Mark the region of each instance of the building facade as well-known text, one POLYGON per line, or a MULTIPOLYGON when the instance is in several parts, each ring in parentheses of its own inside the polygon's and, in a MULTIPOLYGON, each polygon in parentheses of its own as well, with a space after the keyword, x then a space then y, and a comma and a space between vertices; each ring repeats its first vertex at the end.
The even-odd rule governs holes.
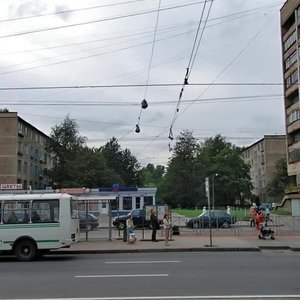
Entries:
POLYGON ((44 189, 47 184, 43 171, 53 166, 53 161, 51 157, 47 155, 45 150, 46 144, 46 140, 50 138, 39 130, 18 116, 16 112, 0 112, 0 185, 2 189, 9 189, 9 185, 16 184, 22 189, 26 189, 30 188, 35 189, 44 189))
POLYGON ((285 109, 286 123, 287 145, 288 173, 291 184, 297 187, 300 183, 300 117, 299 94, 299 65, 300 27, 300 0, 288 0, 281 9, 281 29, 282 51, 284 82, 284 93, 285 109))
POLYGON ((242 156, 244 160, 250 167, 250 172, 251 180, 253 187, 252 194, 258 197, 260 202, 279 202, 283 199, 278 199, 267 194, 267 186, 273 176, 275 172, 275 167, 278 160, 286 158, 286 135, 266 135, 266 136, 248 147, 243 151, 242 156))

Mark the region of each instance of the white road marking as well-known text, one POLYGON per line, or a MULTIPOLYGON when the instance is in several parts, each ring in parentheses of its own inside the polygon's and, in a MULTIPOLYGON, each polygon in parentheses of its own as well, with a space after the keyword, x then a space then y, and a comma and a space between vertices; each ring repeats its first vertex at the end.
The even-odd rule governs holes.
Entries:
POLYGON ((167 277, 170 275, 168 274, 115 274, 111 275, 107 274, 108 275, 77 275, 73 277, 78 278, 113 278, 136 277, 167 277))
POLYGON ((197 300, 229 299, 242 299, 240 300, 247 299, 300 299, 300 294, 298 295, 246 295, 248 296, 242 295, 238 295, 216 296, 151 296, 137 297, 139 296, 133 297, 96 297, 74 298, 30 298, 10 299, 6 298, 1 300, 173 300, 171 299, 178 300, 197 300))
POLYGON ((106 264, 148 264, 165 263, 179 263, 182 261, 176 260, 172 261, 118 261, 120 262, 116 261, 110 261, 104 263, 106 264))

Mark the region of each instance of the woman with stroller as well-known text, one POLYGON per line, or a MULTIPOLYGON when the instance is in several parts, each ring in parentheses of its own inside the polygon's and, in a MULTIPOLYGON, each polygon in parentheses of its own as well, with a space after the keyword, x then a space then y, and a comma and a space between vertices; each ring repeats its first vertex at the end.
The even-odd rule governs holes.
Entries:
POLYGON ((274 240, 275 239, 274 234, 274 232, 270 227, 268 223, 272 221, 270 217, 270 214, 267 214, 264 219, 263 215, 261 211, 259 211, 257 216, 256 219, 256 228, 259 232, 258 238, 261 239, 266 239, 266 237, 270 236, 270 239, 274 240))

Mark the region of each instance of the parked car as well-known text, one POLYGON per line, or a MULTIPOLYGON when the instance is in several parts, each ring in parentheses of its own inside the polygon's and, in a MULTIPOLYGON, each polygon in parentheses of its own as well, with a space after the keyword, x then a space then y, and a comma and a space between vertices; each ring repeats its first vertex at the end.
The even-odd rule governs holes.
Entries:
MULTIPOLYGON (((211 226, 214 228, 228 228, 233 224, 235 223, 235 218, 226 212, 221 210, 211 210, 210 212, 211 222, 211 226)), ((209 212, 205 211, 197 217, 189 219, 186 224, 188 227, 193 228, 208 228, 209 226, 209 212)))
POLYGON ((113 223, 113 225, 119 229, 124 229, 126 226, 126 221, 128 216, 131 215, 133 219, 134 226, 137 227, 150 227, 150 220, 146 220, 146 217, 145 210, 141 209, 136 209, 129 212, 129 213, 124 215, 120 215, 114 218, 113 223))
POLYGON ((97 217, 91 213, 81 212, 79 212, 80 224, 80 229, 86 229, 86 225, 87 223, 87 227, 88 231, 90 231, 99 226, 99 222, 97 217))

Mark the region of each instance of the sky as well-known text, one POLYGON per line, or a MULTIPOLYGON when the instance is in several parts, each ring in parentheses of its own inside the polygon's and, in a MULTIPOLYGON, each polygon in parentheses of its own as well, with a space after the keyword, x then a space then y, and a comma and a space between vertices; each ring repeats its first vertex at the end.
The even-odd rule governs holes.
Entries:
POLYGON ((285 134, 280 31, 280 9, 285 1, 269 0, 89 0, 82 1, 68 0, 0 0, 0 107, 17 112, 19 116, 49 136, 52 128, 60 123, 68 116, 78 124, 80 135, 85 136, 89 147, 101 147, 113 137, 117 138, 122 149, 128 148, 143 167, 149 163, 166 165, 176 142, 176 137, 185 130, 190 130, 199 143, 219 133, 236 146, 249 146, 267 135, 285 134), (141 103, 145 98, 149 106, 145 109, 141 109, 141 103), (140 129, 139 133, 135 132, 137 123, 140 129), (183 85, 186 76, 188 84, 183 85), (170 132, 174 139, 169 139, 170 132))

